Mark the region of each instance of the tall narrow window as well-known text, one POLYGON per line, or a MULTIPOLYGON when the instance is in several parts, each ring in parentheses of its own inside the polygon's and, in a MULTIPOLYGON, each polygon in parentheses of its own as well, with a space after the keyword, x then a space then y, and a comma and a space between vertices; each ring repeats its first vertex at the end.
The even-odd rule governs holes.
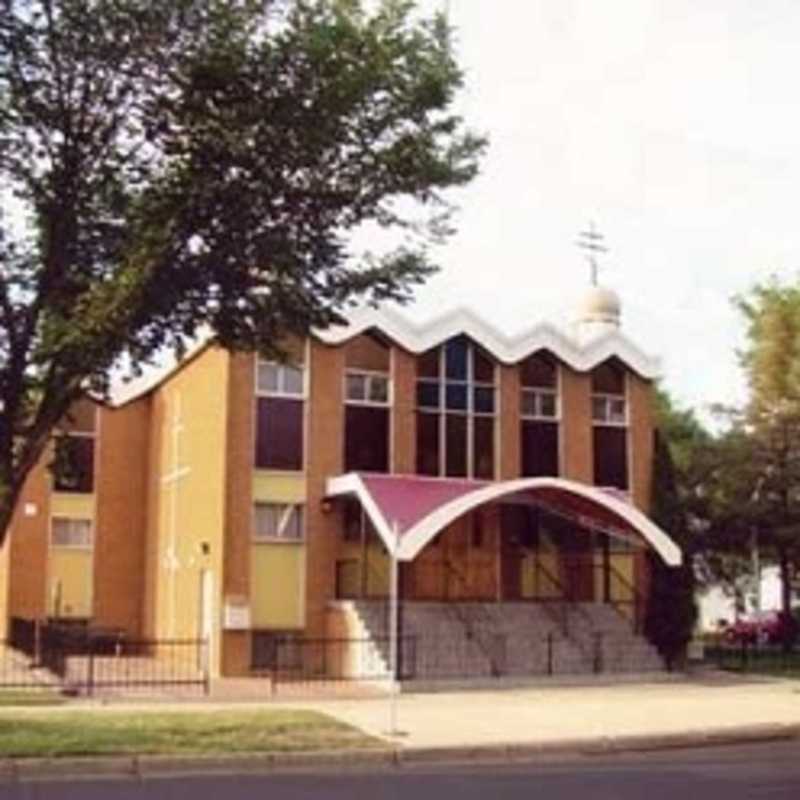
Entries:
POLYGON ((94 482, 97 418, 97 407, 90 400, 82 400, 75 404, 58 426, 55 436, 53 470, 54 490, 59 492, 90 493, 94 492, 94 482))
POLYGON ((487 354, 465 336, 459 336, 419 356, 417 364, 417 473, 426 475, 493 479, 495 472, 495 413, 496 405, 495 364, 487 354))
POLYGON ((375 336, 366 334, 356 338, 346 345, 345 358, 346 369, 344 390, 345 408, 345 426, 344 457, 345 471, 382 472, 389 471, 389 446, 391 393, 390 370, 390 350, 388 344, 375 336))
POLYGON ((258 362, 256 383, 257 399, 256 442, 255 464, 257 468, 293 471, 303 470, 305 373, 301 360, 290 364, 280 364, 272 362, 258 362))
POLYGON ((532 355, 520 364, 521 400, 521 473, 523 477, 554 476, 559 475, 559 427, 560 409, 558 371, 558 362, 547 352, 540 352, 532 355))
POLYGON ((627 412, 625 367, 616 360, 609 360, 595 368, 592 374, 592 399, 594 484, 601 486, 607 486, 627 490, 629 486, 627 412))

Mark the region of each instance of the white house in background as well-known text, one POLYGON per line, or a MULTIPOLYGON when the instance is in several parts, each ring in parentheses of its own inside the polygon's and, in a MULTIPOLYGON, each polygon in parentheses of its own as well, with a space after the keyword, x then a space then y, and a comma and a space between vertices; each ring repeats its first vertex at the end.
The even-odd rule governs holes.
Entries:
MULTIPOLYGON (((730 624, 739 617, 756 611, 759 606, 762 611, 778 611, 781 606, 781 584, 778 566, 768 566, 761 569, 760 594, 760 605, 754 588, 745 577, 741 582, 741 597, 738 611, 735 593, 718 585, 713 585, 698 593, 698 626, 702 632, 718 630, 721 619, 730 624)), ((795 589, 793 600, 800 604, 800 595, 795 589)))

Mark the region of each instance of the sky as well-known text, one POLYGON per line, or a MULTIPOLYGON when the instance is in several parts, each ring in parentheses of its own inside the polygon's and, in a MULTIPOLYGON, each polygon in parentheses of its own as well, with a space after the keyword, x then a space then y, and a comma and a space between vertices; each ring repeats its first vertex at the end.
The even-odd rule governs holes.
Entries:
MULTIPOLYGON (((456 30, 458 58, 466 73, 466 85, 457 105, 473 128, 488 135, 491 142, 478 179, 451 197, 458 205, 457 234, 435 253, 442 272, 420 289, 409 315, 422 320, 455 305, 468 305, 506 332, 515 333, 543 319, 566 325, 589 281, 589 270, 574 241, 591 218, 605 235, 610 252, 601 262, 600 282, 616 290, 623 300, 623 330, 647 352, 662 356, 665 386, 682 405, 695 407, 704 418, 711 403, 739 403, 747 397, 735 350, 743 344, 743 324, 730 299, 773 274, 790 281, 800 276, 800 234, 796 198, 800 190, 800 99, 795 84, 800 71, 800 2, 787 0, 450 0, 450 19, 456 30)), ((443 8, 446 0, 420 0, 424 8, 443 8)))

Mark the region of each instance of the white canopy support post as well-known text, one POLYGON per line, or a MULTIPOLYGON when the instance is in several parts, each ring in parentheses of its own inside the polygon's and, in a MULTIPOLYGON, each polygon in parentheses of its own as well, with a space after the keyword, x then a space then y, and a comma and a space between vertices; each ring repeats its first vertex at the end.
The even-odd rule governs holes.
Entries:
POLYGON ((390 682, 390 716, 389 735, 395 736, 400 734, 397 728, 397 696, 399 692, 400 667, 399 662, 399 567, 398 556, 400 545, 400 535, 398 525, 396 521, 392 524, 393 542, 390 551, 390 587, 389 610, 389 638, 390 682))

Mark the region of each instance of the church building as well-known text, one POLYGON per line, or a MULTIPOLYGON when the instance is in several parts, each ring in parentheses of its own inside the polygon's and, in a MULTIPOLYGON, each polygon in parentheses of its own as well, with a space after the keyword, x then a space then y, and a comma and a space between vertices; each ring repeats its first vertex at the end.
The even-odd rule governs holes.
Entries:
POLYGON ((455 310, 425 324, 413 324, 395 311, 369 310, 354 314, 347 324, 284 343, 286 362, 263 361, 255 354, 226 352, 209 339, 198 343, 181 362, 114 390, 105 402, 86 398, 57 429, 58 443, 27 480, 0 558, 0 627, 15 619, 63 621, 119 631, 133 639, 206 639, 211 676, 247 676, 274 669, 280 648, 313 640, 380 638, 386 627, 369 609, 389 595, 390 552, 399 559, 405 634, 481 629, 468 614, 493 615, 494 635, 506 624, 510 631, 503 664, 524 664, 512 647, 535 633, 536 621, 559 605, 601 609, 626 625, 633 640, 640 641, 652 557, 680 565, 681 551, 648 517, 653 471, 653 386, 660 364, 622 333, 620 299, 611 291, 594 286, 583 299, 575 327, 562 330, 545 322, 511 338, 468 310, 455 310), (460 616, 430 621, 449 608, 460 616))

